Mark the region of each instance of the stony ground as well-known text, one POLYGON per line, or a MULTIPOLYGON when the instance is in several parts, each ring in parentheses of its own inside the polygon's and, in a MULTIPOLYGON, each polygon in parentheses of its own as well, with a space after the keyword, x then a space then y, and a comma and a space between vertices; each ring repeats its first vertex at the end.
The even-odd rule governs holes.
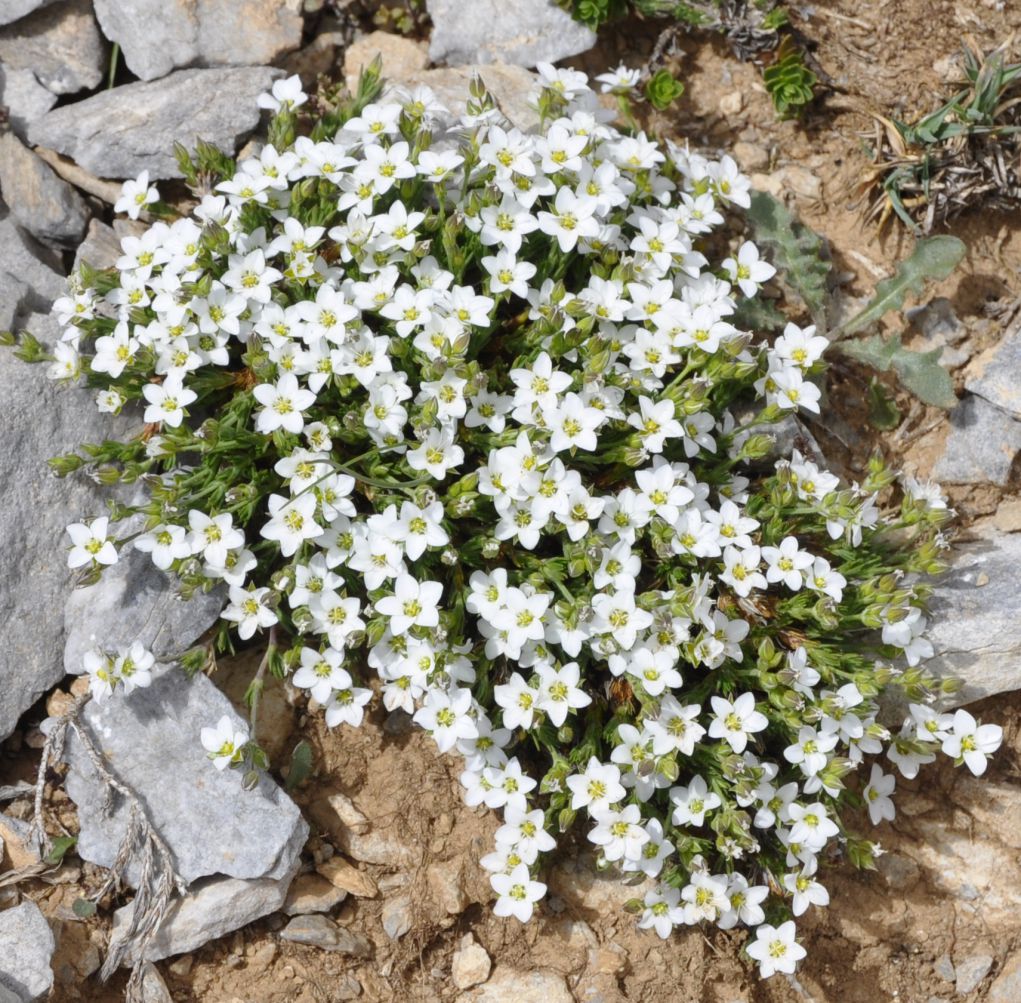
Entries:
MULTIPOLYGON (((906 469, 941 480, 959 512, 959 568, 938 594, 948 625, 936 642, 946 665, 968 671, 982 717, 1004 726, 1005 744, 982 782, 944 766, 900 787, 898 820, 878 830, 886 852, 875 872, 830 871, 831 905, 802 924, 809 957, 795 979, 758 982, 740 955, 743 935, 690 931, 664 943, 638 931, 620 906, 641 891, 591 874, 584 850, 564 849, 548 878, 553 892, 537 921, 521 929, 491 916, 488 887, 476 864, 495 827, 493 816, 463 807, 455 772, 402 717, 376 712, 363 730, 328 733, 318 715, 281 684, 264 698, 263 729, 278 764, 302 736, 313 746, 313 776, 288 794, 269 781, 255 803, 241 791, 202 790, 203 761, 185 754, 190 707, 205 716, 240 703, 260 651, 228 659, 183 698, 172 685, 164 693, 174 726, 158 732, 152 720, 110 721, 90 708, 86 715, 106 757, 142 796, 186 866, 190 898, 174 916, 146 985, 148 1003, 331 1003, 336 1000, 755 1003, 1015 1003, 1021 999, 1021 695, 1017 568, 1021 547, 1021 502, 1016 496, 1021 411, 1011 393, 1021 372, 1021 230, 1017 214, 987 213, 961 217, 952 228, 970 247, 964 266, 920 304, 908 333, 915 348, 942 345, 962 401, 950 415, 897 395, 905 419, 888 434, 871 430, 861 407, 863 373, 845 367, 830 373, 828 417, 811 428, 832 463, 852 478, 876 445, 906 469)), ((254 99, 277 69, 338 79, 381 50, 390 76, 428 80, 442 94, 464 85, 468 70, 426 68, 477 62, 508 113, 525 115, 526 65, 557 57, 591 72, 649 57, 660 26, 633 22, 594 41, 537 0, 472 5, 428 0, 433 20, 411 19, 409 40, 395 34, 399 19, 369 2, 133 0, 9 0, 0 7, 0 104, 8 108, 9 128, 0 131, 0 329, 17 325, 53 337, 47 311, 73 258, 107 261, 130 226, 109 226, 120 179, 147 168, 171 178, 173 142, 203 137, 234 148, 255 128, 254 99), (366 36, 375 19, 391 32, 366 36)), ((79 844, 58 866, 38 861, 25 834, 33 805, 18 783, 35 780, 44 718, 66 712, 76 691, 63 676, 91 635, 98 602, 105 631, 188 643, 206 629, 217 611, 177 605, 146 566, 118 566, 118 578, 39 624, 39 608, 64 609, 68 582, 51 549, 68 516, 97 507, 91 486, 44 481, 39 458, 88 436, 91 402, 78 409, 0 357, 5 454, 2 479, 16 487, 2 503, 6 561, 0 576, 4 689, 0 702, 3 859, 0 878, 0 1001, 13 971, 19 999, 51 999, 111 1003, 123 999, 125 972, 102 984, 97 973, 130 892, 113 889, 92 919, 73 913, 75 900, 99 887, 115 855, 123 804, 109 821, 79 742, 68 741, 69 767, 50 772, 50 834, 79 834, 79 844), (33 511, 44 489, 52 512, 33 511)), ((673 63, 689 89, 681 104, 648 122, 659 133, 734 154, 757 186, 782 197, 831 244, 845 303, 866 296, 911 246, 904 229, 863 223, 858 183, 868 169, 875 113, 905 117, 933 108, 954 77, 958 46, 965 32, 987 49, 1021 27, 1021 10, 993 0, 831 0, 797 21, 831 87, 802 123, 776 122, 756 71, 717 42, 689 38, 673 63)))

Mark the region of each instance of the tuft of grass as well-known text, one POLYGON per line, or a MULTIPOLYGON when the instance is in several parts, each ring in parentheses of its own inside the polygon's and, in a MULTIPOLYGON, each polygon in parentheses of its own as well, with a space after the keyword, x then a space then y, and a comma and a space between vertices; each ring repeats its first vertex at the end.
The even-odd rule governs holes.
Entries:
POLYGON ((916 233, 927 233, 963 212, 978 208, 1015 209, 1021 202, 1021 181, 1016 166, 1021 155, 1021 62, 1007 62, 1005 45, 985 54, 970 40, 964 49, 962 86, 940 108, 910 123, 872 113, 877 123, 873 146, 874 165, 860 185, 867 220, 876 222, 880 228, 895 217, 916 233))

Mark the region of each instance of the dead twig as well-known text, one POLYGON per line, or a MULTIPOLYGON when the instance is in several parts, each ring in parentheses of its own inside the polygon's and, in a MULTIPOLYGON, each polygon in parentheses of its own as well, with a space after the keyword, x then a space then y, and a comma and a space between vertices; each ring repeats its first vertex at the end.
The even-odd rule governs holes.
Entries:
POLYGON ((101 970, 101 977, 107 980, 127 959, 133 963, 126 994, 127 1003, 142 1003, 142 982, 147 948, 163 922, 175 891, 183 894, 185 886, 175 869, 172 852, 150 820, 144 806, 134 791, 113 774, 80 719, 81 711, 90 698, 87 693, 77 699, 69 711, 56 720, 46 739, 37 777, 32 834, 45 851, 50 844, 43 825, 43 808, 47 770, 62 759, 68 733, 72 731, 104 786, 105 796, 103 809, 108 810, 115 794, 128 805, 128 823, 115 859, 101 887, 91 897, 96 902, 119 886, 129 864, 137 859, 140 869, 131 917, 126 931, 112 942, 101 970))

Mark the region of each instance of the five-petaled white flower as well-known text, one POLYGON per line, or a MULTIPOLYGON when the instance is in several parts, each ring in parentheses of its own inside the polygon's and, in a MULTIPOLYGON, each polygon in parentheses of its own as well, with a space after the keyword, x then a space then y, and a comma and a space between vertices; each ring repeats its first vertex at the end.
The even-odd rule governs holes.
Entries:
POLYGON ((217 770, 221 770, 240 763, 244 755, 244 750, 249 741, 249 734, 245 728, 236 724, 230 716, 224 714, 214 727, 205 727, 201 729, 200 738, 202 744, 217 770))
POLYGON ((778 972, 786 974, 794 973, 797 962, 806 956, 806 950, 795 941, 796 931, 794 922, 790 920, 777 927, 767 924, 760 925, 756 930, 756 940, 746 948, 748 955, 759 963, 760 976, 767 978, 778 972))
POLYGON ((114 212, 119 213, 127 213, 131 219, 136 221, 147 206, 160 200, 156 186, 149 186, 149 170, 143 170, 136 179, 125 181, 122 186, 121 193, 114 205, 114 212))
POLYGON ((72 547, 68 555, 68 567, 77 568, 88 564, 111 565, 117 562, 118 554, 113 541, 107 539, 109 521, 109 517, 99 517, 88 523, 74 523, 67 526, 66 531, 71 539, 72 547))

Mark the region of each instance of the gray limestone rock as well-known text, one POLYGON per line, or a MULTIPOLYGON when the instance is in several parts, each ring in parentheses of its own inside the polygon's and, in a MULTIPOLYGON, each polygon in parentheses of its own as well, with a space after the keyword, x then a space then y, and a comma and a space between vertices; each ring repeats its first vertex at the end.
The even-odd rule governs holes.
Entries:
POLYGON ((976 359, 969 368, 966 389, 1016 418, 1021 419, 1021 323, 1006 333, 999 343, 976 359))
POLYGON ((0 134, 0 190, 16 221, 37 238, 61 244, 75 244, 81 240, 90 216, 89 210, 84 200, 73 187, 57 175, 46 163, 30 150, 12 133, 0 134))
POLYGON ((292 942, 314 946, 329 951, 364 958, 370 957, 372 953, 372 945, 366 938, 338 925, 326 916, 314 914, 293 917, 281 932, 281 938, 292 942))
POLYGON ((55 947, 54 937, 47 921, 35 903, 28 901, 0 913, 0 987, 13 992, 15 998, 26 1003, 39 999, 48 993, 53 984, 51 960, 55 947))
MULTIPOLYGON (((97 411, 91 394, 76 388, 63 387, 47 378, 45 365, 30 366, 16 359, 11 351, 0 348, 0 484, 0 522, 4 544, 0 560, 0 679, 0 738, 11 734, 23 712, 64 676, 64 627, 61 612, 71 589, 71 575, 66 566, 65 525, 104 510, 103 491, 87 477, 77 473, 60 480, 48 469, 47 458, 74 449, 84 441, 100 441, 116 423, 97 411)), ((46 343, 58 334, 50 315, 26 313, 24 307, 35 295, 22 283, 12 282, 0 271, 0 304, 5 302, 5 287, 15 298, 12 310, 9 305, 0 312, 19 312, 16 326, 29 328, 46 343)))
POLYGON ((23 137, 30 122, 46 114, 57 101, 57 96, 43 86, 31 71, 26 69, 18 70, 0 65, 0 106, 6 107, 12 130, 18 135, 23 137))
POLYGON ((106 37, 119 44, 128 68, 143 81, 151 81, 182 67, 209 66, 267 65, 300 45, 303 28, 301 0, 205 0, 198 4, 191 0, 95 0, 96 14, 106 37))
POLYGON ((81 673, 84 653, 97 646, 109 650, 139 641, 162 661, 172 662, 215 622, 224 604, 224 590, 216 589, 209 593, 198 593, 186 602, 178 597, 172 576, 155 567, 147 554, 130 549, 123 552, 117 564, 105 569, 99 582, 71 593, 66 602, 64 614, 64 663, 67 673, 81 673))
POLYGON ((107 59, 107 45, 99 31, 93 12, 92 0, 58 0, 0 30, 0 63, 12 70, 31 70, 40 83, 56 95, 69 94, 96 87, 102 79, 107 59))
MULTIPOLYGON (((284 902, 290 882, 299 865, 295 860, 292 869, 275 878, 241 879, 225 877, 208 878, 196 883, 183 898, 176 900, 146 952, 146 960, 153 961, 193 951, 210 941, 231 932, 279 909, 284 902)), ((111 940, 112 944, 122 937, 129 926, 133 910, 133 902, 115 911, 111 940)))
POLYGON ((384 931, 391 940, 398 940, 411 929, 413 921, 413 904, 410 894, 402 894, 389 899, 384 903, 381 914, 381 919, 384 931))
POLYGON ((987 531, 976 542, 961 545, 957 550, 952 569, 937 582, 930 603, 932 614, 926 634, 935 647, 935 657, 924 666, 940 675, 960 678, 964 684, 962 689, 945 703, 955 708, 999 693, 1021 689, 1021 619, 1017 616, 1021 602, 1021 584, 1016 573, 1021 561, 1021 535, 987 531))
POLYGON ((950 414, 950 430, 942 455, 933 470, 933 477, 940 482, 974 484, 988 482, 1002 486, 1007 483, 1015 456, 1021 448, 1021 423, 980 396, 966 395, 950 414))
POLYGON ((5 0, 4 4, 0 9, 0 25, 5 25, 14 22, 53 1, 51 0, 5 0))
POLYGON ((67 156, 98 177, 128 178, 148 169, 153 180, 181 176, 173 152, 175 141, 191 147, 200 138, 231 154, 241 140, 259 124, 258 95, 267 90, 279 72, 267 67, 240 68, 180 70, 156 82, 130 84, 105 91, 78 103, 55 109, 29 126, 30 143, 45 146, 67 156))
POLYGON ((507 63, 530 67, 544 61, 553 62, 590 49, 595 44, 596 34, 550 0, 515 0, 514 4, 499 0, 474 0, 470 4, 459 0, 427 0, 427 7, 433 26, 430 44, 430 59, 456 66, 477 63, 507 63))
MULTIPOLYGON (((118 777, 136 793, 173 854, 176 872, 188 884, 213 875, 244 879, 291 879, 309 830, 296 806, 267 774, 252 791, 243 790, 240 770, 215 770, 199 740, 202 727, 214 726, 223 715, 242 723, 227 699, 202 672, 190 680, 177 668, 158 667, 151 686, 98 703, 90 702, 82 713, 84 725, 118 777)), ((70 766, 65 789, 77 805, 81 829, 76 851, 84 859, 108 868, 113 862, 128 821, 128 809, 120 803, 105 811, 105 789, 75 737, 70 739, 65 753, 70 766)), ((137 866, 127 869, 128 881, 136 882, 137 866)))
POLYGON ((956 977, 955 989, 958 995, 966 996, 975 990, 991 969, 994 959, 990 954, 970 956, 960 961, 955 965, 956 977))
POLYGON ((18 303, 18 308, 24 311, 48 311, 54 300, 66 293, 66 281, 59 267, 59 259, 20 228, 6 206, 0 201, 0 275, 8 275, 24 284, 29 289, 23 300, 18 303))

